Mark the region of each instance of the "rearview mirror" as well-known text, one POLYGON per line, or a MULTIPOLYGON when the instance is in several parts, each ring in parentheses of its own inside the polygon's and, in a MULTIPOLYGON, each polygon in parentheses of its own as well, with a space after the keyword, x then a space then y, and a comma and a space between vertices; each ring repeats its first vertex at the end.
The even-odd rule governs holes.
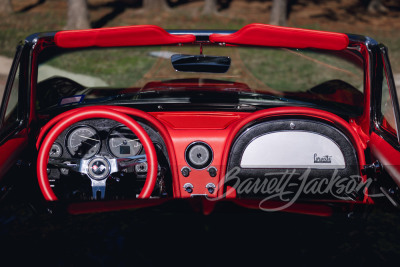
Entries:
POLYGON ((227 72, 230 66, 231 62, 230 57, 220 56, 191 55, 177 54, 171 55, 171 62, 173 66, 176 71, 189 72, 196 72, 219 73, 223 73, 227 72))

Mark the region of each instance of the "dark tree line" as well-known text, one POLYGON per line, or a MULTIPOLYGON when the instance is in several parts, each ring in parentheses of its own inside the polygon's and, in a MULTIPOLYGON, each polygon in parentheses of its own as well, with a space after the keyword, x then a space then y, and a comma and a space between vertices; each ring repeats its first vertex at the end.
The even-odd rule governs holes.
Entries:
MULTIPOLYGON (((290 0, 273 0, 273 3, 270 16, 270 24, 275 25, 286 26, 287 22, 288 8, 289 8, 290 0)), ((373 14, 378 13, 384 13, 388 11, 388 9, 382 4, 382 0, 370 0, 370 1, 367 8, 368 12, 373 14)))

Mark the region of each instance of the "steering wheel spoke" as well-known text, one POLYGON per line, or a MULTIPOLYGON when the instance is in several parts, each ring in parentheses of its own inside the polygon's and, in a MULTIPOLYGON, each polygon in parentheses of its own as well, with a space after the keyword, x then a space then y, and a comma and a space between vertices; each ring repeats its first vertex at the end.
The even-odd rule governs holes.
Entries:
POLYGON ((48 166, 52 167, 61 168, 65 168, 72 171, 76 172, 80 172, 81 161, 80 159, 62 158, 50 158, 48 162, 48 166))
POLYGON ((119 171, 142 163, 147 163, 147 160, 146 155, 136 155, 136 156, 120 158, 117 158, 116 161, 117 167, 119 171))
POLYGON ((106 187, 106 183, 107 179, 99 180, 91 179, 92 195, 94 200, 100 199, 104 199, 105 195, 106 187))

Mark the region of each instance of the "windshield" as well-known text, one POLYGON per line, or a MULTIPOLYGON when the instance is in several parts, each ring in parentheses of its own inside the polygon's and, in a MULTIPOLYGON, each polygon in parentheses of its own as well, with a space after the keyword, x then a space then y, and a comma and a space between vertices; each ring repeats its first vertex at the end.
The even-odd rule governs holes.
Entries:
POLYGON ((153 97, 155 101, 166 91, 170 94, 163 95, 165 102, 171 96, 184 98, 199 92, 210 92, 229 95, 236 94, 239 102, 244 97, 248 102, 252 99, 257 103, 274 99, 289 102, 293 100, 320 105, 351 107, 354 111, 361 111, 363 100, 363 61, 357 50, 333 51, 323 51, 277 48, 231 47, 192 45, 186 46, 109 48, 94 49, 68 50, 57 48, 45 49, 40 55, 38 73, 38 109, 42 110, 59 106, 83 103, 87 101, 105 101, 105 96, 110 101, 129 101, 133 103, 145 98, 149 101, 153 97), (171 57, 178 54, 191 55, 201 55, 224 57, 231 59, 229 69, 223 73, 189 72, 177 71, 171 63, 171 57), (158 92, 151 96, 150 92, 158 92))

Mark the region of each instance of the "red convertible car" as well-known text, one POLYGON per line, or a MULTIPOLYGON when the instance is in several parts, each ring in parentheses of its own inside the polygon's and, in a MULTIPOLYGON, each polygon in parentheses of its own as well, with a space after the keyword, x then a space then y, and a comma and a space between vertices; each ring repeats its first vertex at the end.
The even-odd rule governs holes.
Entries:
POLYGON ((40 33, 31 35, 19 44, 5 90, 1 108, 0 174, 3 199, 18 180, 27 181, 23 195, 55 209, 59 206, 74 214, 141 208, 162 205, 167 202, 184 201, 199 211, 209 215, 216 208, 226 205, 271 211, 282 211, 330 217, 336 211, 350 212, 354 209, 380 203, 399 206, 398 186, 400 182, 400 112, 386 47, 366 36, 255 24, 250 24, 237 31, 191 30, 167 30, 151 25, 40 33))

